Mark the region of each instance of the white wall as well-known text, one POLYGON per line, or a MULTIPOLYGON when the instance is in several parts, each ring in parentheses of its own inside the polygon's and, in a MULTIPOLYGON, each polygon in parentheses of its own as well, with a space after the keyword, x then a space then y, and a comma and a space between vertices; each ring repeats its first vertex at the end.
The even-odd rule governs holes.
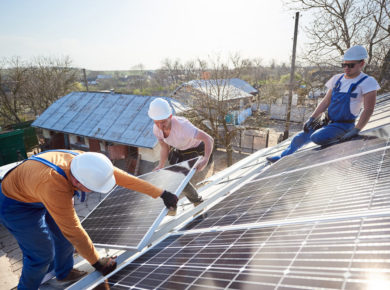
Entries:
POLYGON ((50 131, 45 129, 42 129, 42 133, 44 137, 45 138, 50 139, 50 131))
MULTIPOLYGON (((315 109, 312 108, 292 106, 290 120, 296 122, 303 122, 307 120, 315 109)), ((286 119, 287 109, 287 104, 282 104, 280 105, 276 104, 272 104, 271 107, 270 114, 270 118, 273 119, 284 120, 286 119)))
POLYGON ((141 154, 141 159, 146 161, 153 162, 159 161, 160 157, 160 151, 161 147, 159 143, 157 143, 157 145, 152 149, 145 148, 139 147, 139 154, 141 154))
POLYGON ((70 144, 74 144, 77 143, 77 139, 76 135, 70 134, 69 135, 69 142, 70 144))

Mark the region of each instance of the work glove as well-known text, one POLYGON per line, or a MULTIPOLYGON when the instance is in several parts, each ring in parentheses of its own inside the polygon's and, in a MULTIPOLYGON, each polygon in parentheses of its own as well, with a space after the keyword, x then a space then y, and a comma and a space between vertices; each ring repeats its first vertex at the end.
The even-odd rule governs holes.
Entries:
POLYGON ((116 256, 112 256, 114 257, 109 257, 99 258, 99 259, 95 264, 91 265, 104 276, 108 275, 110 273, 116 269, 117 264, 116 260, 116 256))
POLYGON ((310 117, 305 123, 303 129, 305 133, 308 133, 311 129, 311 127, 315 119, 312 117, 310 117))
POLYGON ((353 127, 353 129, 349 131, 340 138, 340 140, 341 142, 350 140, 351 139, 359 134, 360 131, 361 130, 355 127, 354 129, 353 127))
POLYGON ((163 199, 165 205, 169 210, 173 210, 176 209, 178 200, 178 198, 177 196, 173 194, 168 191, 164 190, 160 197, 163 199))

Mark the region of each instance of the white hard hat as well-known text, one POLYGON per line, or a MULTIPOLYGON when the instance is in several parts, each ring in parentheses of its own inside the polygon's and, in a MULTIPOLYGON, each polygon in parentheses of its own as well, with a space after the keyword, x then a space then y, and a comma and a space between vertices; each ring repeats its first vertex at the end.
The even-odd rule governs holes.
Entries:
POLYGON ((168 102, 165 100, 161 98, 156 98, 151 102, 149 107, 148 114, 150 118, 157 121, 160 120, 166 119, 172 114, 172 110, 168 102))
POLYGON ((367 58, 368 56, 366 49, 363 46, 357 45, 348 49, 345 53, 343 57, 343 60, 347 61, 358 60, 363 60, 367 58))
POLYGON ((88 152, 80 154, 73 158, 72 162, 70 167, 72 175, 84 186, 90 190, 102 193, 107 193, 111 191, 114 187, 116 185, 116 181, 114 175, 114 170, 113 166, 111 162, 104 154, 92 152, 88 152))

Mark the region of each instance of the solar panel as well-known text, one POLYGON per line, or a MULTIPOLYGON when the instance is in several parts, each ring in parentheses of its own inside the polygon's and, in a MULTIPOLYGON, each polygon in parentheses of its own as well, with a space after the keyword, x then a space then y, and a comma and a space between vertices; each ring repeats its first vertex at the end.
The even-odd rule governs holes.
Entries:
MULTIPOLYGON (((275 174, 260 174, 258 178, 244 185, 207 211, 205 215, 200 216, 187 225, 185 229, 197 229, 213 227, 270 221, 279 221, 293 218, 306 217, 317 217, 339 214, 347 214, 367 210, 388 208, 390 211, 390 197, 388 193, 390 189, 390 153, 387 149, 382 150, 309 168, 305 168, 280 175, 278 169, 275 174)), ((279 164, 283 165, 283 158, 279 164)), ((268 171, 273 172, 271 167, 268 171)))
POLYGON ((285 157, 275 164, 262 175, 265 176, 292 170, 303 167, 321 163, 355 154, 359 154, 389 145, 389 137, 381 138, 370 135, 371 136, 366 136, 362 135, 353 141, 338 143, 328 147, 317 147, 309 151, 299 152, 285 157))
POLYGON ((366 289, 379 283, 383 289, 390 287, 390 216, 381 218, 359 218, 351 220, 320 223, 308 223, 301 225, 277 226, 258 229, 254 228, 248 229, 171 236, 125 267, 120 269, 109 278, 110 289, 177 289, 311 289, 315 288, 338 289, 366 289))
MULTIPOLYGON (((153 232, 167 212, 161 198, 154 199, 145 194, 141 194, 125 188, 118 187, 111 193, 83 220, 82 225, 96 246, 115 248, 140 249, 145 245, 153 232)), ((182 162, 172 166, 167 167, 161 170, 143 175, 139 177, 155 185, 178 195, 190 179, 193 173, 192 169, 197 159, 182 162)))
MULTIPOLYGON (((126 263, 109 276, 110 289, 314 289, 390 289, 390 197, 388 193, 390 188, 390 151, 388 129, 381 128, 357 139, 331 146, 298 152, 281 160, 221 201, 202 216, 156 245, 134 260, 126 263)), ((379 118, 386 113, 387 99, 383 98, 376 111, 379 118)))

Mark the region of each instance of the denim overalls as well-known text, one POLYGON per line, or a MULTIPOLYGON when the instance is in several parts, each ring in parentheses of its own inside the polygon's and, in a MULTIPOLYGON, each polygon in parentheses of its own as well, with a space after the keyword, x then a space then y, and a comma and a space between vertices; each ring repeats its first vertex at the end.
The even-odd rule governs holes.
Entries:
POLYGON ((344 75, 344 73, 337 81, 332 91, 331 102, 328 108, 328 115, 330 119, 330 123, 326 126, 316 131, 311 130, 307 133, 303 131, 297 134, 292 140, 289 146, 282 152, 281 157, 292 154, 304 145, 311 141, 320 145, 325 145, 337 140, 350 130, 354 128, 356 116, 353 115, 350 110, 350 100, 357 97, 357 93, 353 93, 359 84, 365 80, 368 76, 365 76, 358 81, 350 86, 348 92, 340 92, 341 80, 344 75))
MULTIPOLYGON (((18 285, 18 289, 37 289, 45 275, 54 269, 57 279, 64 279, 73 267, 73 257, 74 249, 71 243, 65 238, 53 219, 47 211, 45 207, 42 203, 24 203, 5 196, 2 192, 0 182, 0 219, 4 225, 12 234, 16 239, 23 253, 23 265, 22 274, 18 285)), ((54 169, 65 178, 67 178, 65 173, 61 168, 50 162, 42 158, 36 156, 32 156, 28 160, 34 160, 42 163, 54 169)), ((58 151, 78 155, 78 153, 66 150, 49 150, 52 151, 58 151)))

